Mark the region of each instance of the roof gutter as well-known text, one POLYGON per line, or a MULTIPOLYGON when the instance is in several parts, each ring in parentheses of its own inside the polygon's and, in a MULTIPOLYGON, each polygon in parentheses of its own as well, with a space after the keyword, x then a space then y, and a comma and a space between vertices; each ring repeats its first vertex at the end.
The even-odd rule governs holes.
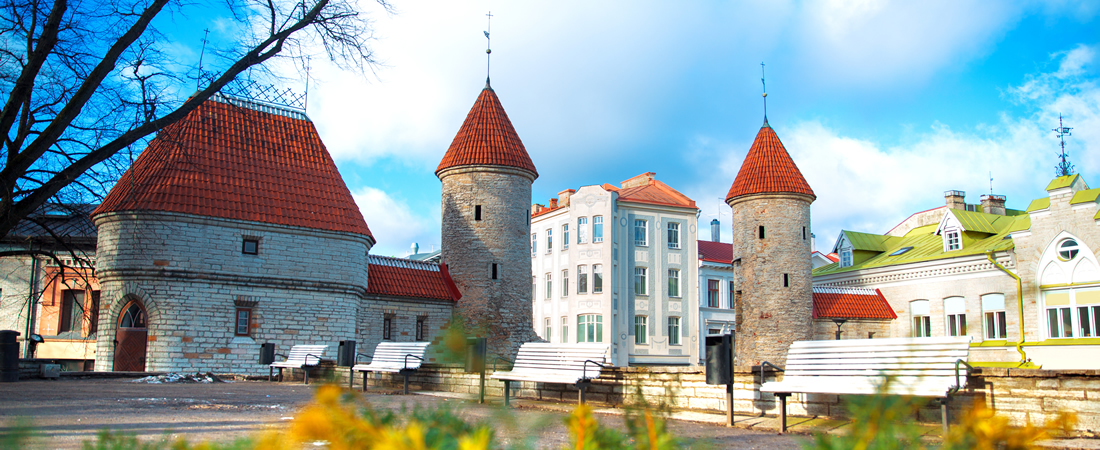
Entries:
POLYGON ((1024 315, 1023 309, 1022 286, 1021 278, 1007 269, 993 259, 993 251, 988 251, 986 254, 987 259, 997 268, 1014 279, 1016 284, 1019 320, 1019 340, 1016 344, 1016 350, 1021 356, 1021 365, 1030 361, 1022 347, 1025 342, 1024 315))

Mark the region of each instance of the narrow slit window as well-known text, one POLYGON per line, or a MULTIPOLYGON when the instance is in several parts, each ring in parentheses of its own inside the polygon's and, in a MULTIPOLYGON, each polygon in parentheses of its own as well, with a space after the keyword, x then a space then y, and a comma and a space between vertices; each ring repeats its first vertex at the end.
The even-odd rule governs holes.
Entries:
POLYGON ((482 220, 482 209, 481 205, 475 205, 475 220, 478 221, 482 220))
POLYGON ((789 275, 790 274, 784 273, 782 277, 782 279, 783 287, 789 287, 789 275))
POLYGON ((806 228, 804 225, 802 228, 802 239, 805 240, 806 240, 807 236, 806 228))
POLYGON ((498 264, 499 263, 492 263, 491 272, 491 279, 495 280, 499 279, 498 264))
POLYGON ((765 237, 765 227, 763 226, 759 226, 758 229, 759 239, 764 239, 765 237))

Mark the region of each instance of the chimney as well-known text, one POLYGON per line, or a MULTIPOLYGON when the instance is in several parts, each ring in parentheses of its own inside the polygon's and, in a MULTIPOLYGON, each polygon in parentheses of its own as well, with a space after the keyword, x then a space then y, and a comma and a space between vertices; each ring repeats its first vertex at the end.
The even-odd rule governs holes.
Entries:
POLYGON ((554 198, 550 198, 552 199, 549 199, 549 208, 553 209, 558 207, 558 199, 554 198))
POLYGON ((411 244, 411 254, 414 255, 418 253, 419 248, 418 243, 415 242, 411 244))
POLYGON ((710 223, 711 229, 711 241, 716 242, 720 242, 720 223, 718 219, 713 219, 710 223))
POLYGON ((652 172, 647 172, 642 174, 626 180, 621 183, 621 188, 626 189, 640 186, 644 186, 650 184, 655 178, 656 173, 652 172))
POLYGON ((946 205, 949 209, 966 210, 965 200, 965 192, 957 190, 949 190, 944 193, 946 205))
POLYGON ((566 207, 570 205, 570 198, 576 191, 572 189, 567 189, 558 193, 559 198, 558 201, 559 205, 566 207))
POLYGON ((1006 197, 1002 195, 990 195, 981 195, 981 203, 983 212, 990 214, 1005 216, 1006 212, 1005 204, 1006 200, 1006 197))
POLYGON ((537 204, 532 204, 531 209, 531 213, 532 215, 537 214, 543 209, 543 205, 539 204, 535 203, 537 204))

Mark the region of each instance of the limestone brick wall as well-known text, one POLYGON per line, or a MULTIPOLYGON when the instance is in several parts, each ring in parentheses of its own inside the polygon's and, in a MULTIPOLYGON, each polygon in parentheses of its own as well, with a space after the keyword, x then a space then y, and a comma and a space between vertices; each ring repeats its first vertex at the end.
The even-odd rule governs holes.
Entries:
POLYGON ((454 312, 454 303, 449 301, 435 301, 419 299, 407 299, 395 297, 383 297, 370 295, 364 298, 358 315, 357 328, 357 352, 369 355, 378 344, 383 341, 383 327, 384 317, 391 317, 391 342, 416 342, 416 323, 421 317, 424 321, 423 341, 433 341, 448 325, 454 312))
POLYGON ((790 194, 760 194, 732 200, 733 260, 741 259, 739 265, 735 264, 742 297, 736 306, 738 338, 736 342, 738 365, 756 365, 765 360, 783 367, 790 342, 813 339, 812 310, 812 266, 808 256, 811 252, 810 204, 812 199, 806 196, 790 194), (764 239, 759 238, 759 226, 765 227, 764 239), (787 273, 788 287, 783 286, 783 275, 787 273))
MULTIPOLYGON (((949 403, 949 415, 954 422, 973 401, 985 402, 999 413, 1008 416, 1012 424, 1040 423, 1064 410, 1076 411, 1079 421, 1074 430, 1076 434, 1094 433, 1100 429, 1100 370, 1062 371, 982 368, 974 371, 968 381, 968 387, 952 397, 949 403)), ((593 381, 586 397, 592 403, 616 406, 646 402, 651 405, 667 405, 676 410, 693 410, 719 413, 726 411, 725 387, 705 384, 705 373, 700 366, 688 367, 644 367, 614 368, 602 372, 600 378, 593 381)), ((759 392, 761 380, 759 371, 752 372, 743 367, 734 369, 734 412, 739 415, 777 415, 779 402, 775 395, 759 392)), ((476 394, 479 389, 478 375, 464 373, 460 367, 432 365, 421 369, 411 378, 410 389, 476 394)), ((846 402, 854 396, 792 394, 788 399, 789 416, 847 418, 846 402)), ((512 384, 512 395, 521 398, 573 402, 577 399, 577 389, 570 385, 523 382, 512 384)), ((402 386, 402 377, 393 373, 368 376, 368 387, 397 389, 402 386)), ((940 422, 939 405, 931 400, 914 418, 928 422, 940 422)), ((486 397, 503 396, 503 382, 486 377, 486 397)), ((336 382, 347 385, 347 370, 336 371, 336 382)), ((782 380, 782 375, 769 372, 764 375, 766 381, 782 380)), ((362 379, 360 375, 355 380, 356 389, 361 386, 362 379)))
MULTIPOLYGON (((874 333, 872 338, 887 338, 891 337, 891 326, 894 321, 888 320, 848 320, 841 328, 841 339, 865 339, 869 338, 868 333, 874 333)), ((836 336, 837 326, 831 319, 814 319, 814 340, 834 340, 836 336)))
POLYGON ((442 182, 442 261, 448 265, 450 273, 463 297, 456 304, 456 311, 468 324, 481 329, 489 339, 489 351, 510 357, 514 355, 522 343, 539 339, 532 328, 530 230, 531 185, 535 175, 525 171, 495 166, 469 166, 450 169, 440 174, 442 182), (491 279, 492 263, 498 264, 498 280, 491 279), (474 219, 477 205, 481 205, 481 220, 474 219))
POLYGON ((918 282, 914 282, 877 286, 889 303, 899 318, 892 323, 889 337, 911 337, 913 325, 910 312, 910 302, 917 300, 929 300, 929 305, 932 336, 947 336, 946 317, 944 310, 944 299, 951 297, 961 297, 965 298, 967 325, 967 335, 971 336, 974 343, 983 342, 983 315, 981 295, 996 293, 1004 294, 1004 299, 1007 324, 1006 332, 1008 341, 1017 342, 1019 335, 1018 305, 1015 280, 997 269, 988 270, 963 277, 938 277, 922 279, 918 282))

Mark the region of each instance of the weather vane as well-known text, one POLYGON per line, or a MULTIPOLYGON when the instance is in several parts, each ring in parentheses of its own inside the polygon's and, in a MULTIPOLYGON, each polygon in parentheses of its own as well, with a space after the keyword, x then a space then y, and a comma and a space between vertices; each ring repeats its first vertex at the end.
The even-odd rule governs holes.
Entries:
POLYGON ((1065 152, 1065 141, 1064 137, 1071 135, 1070 131, 1072 128, 1063 126, 1061 113, 1059 116, 1059 127, 1054 129, 1061 142, 1061 153, 1059 156, 1060 162, 1056 167, 1056 172, 1058 176, 1067 176, 1072 174, 1074 166, 1067 161, 1068 157, 1065 152))
POLYGON ((491 40, 490 36, 491 26, 491 19, 492 15, 490 10, 490 12, 486 14, 487 18, 487 30, 483 32, 487 40, 487 47, 486 51, 487 57, 487 86, 489 83, 490 68, 491 48, 491 40))
POLYGON ((762 76, 761 80, 762 84, 763 93, 762 95, 764 103, 764 109, 765 121, 766 119, 766 97, 767 97, 765 80, 764 73, 764 68, 765 64, 762 62, 761 64, 762 76))

